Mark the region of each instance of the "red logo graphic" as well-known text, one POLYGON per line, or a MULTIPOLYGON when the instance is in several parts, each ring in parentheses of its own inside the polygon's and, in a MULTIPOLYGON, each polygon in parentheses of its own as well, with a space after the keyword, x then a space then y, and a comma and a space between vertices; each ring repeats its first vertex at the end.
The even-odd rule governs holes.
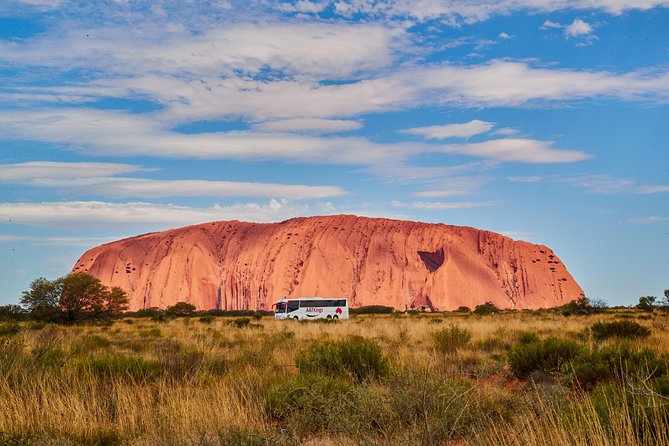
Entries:
POLYGON ((336 310, 336 314, 342 314, 342 309, 338 307, 336 310))

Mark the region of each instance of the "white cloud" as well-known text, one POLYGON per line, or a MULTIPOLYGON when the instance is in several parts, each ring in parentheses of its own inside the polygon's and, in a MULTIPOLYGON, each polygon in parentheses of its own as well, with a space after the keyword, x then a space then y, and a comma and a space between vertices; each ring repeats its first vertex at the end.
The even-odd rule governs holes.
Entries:
POLYGON ((393 201, 392 205, 396 207, 433 211, 459 209, 467 209, 500 205, 500 201, 467 202, 428 202, 420 201, 405 203, 407 202, 393 201))
POLYGON ((541 27, 542 29, 546 29, 550 28, 559 29, 563 27, 564 26, 559 23, 553 22, 549 20, 545 20, 541 27))
POLYGON ((264 122, 252 125, 254 130, 266 132, 302 132, 325 133, 331 133, 351 131, 361 129, 363 124, 358 121, 326 119, 306 118, 300 119, 290 119, 264 122))
POLYGON ((593 32, 593 27, 588 23, 580 19, 574 19, 574 21, 570 24, 565 27, 565 35, 569 37, 577 37, 589 34, 593 32))
POLYGON ((64 180, 106 177, 122 174, 155 170, 129 164, 86 162, 63 162, 36 161, 11 164, 0 164, 0 183, 17 182, 21 183, 45 180, 64 180))
POLYGON ((508 40, 513 38, 513 36, 505 32, 501 32, 498 37, 502 39, 508 40))
POLYGON ((33 245, 52 247, 71 246, 82 246, 87 247, 99 245, 121 239, 127 237, 127 235, 123 236, 93 237, 50 236, 25 236, 0 234, 0 243, 27 243, 33 245))
POLYGON ((632 194, 643 195, 669 192, 669 185, 645 185, 641 184, 636 180, 628 178, 619 178, 611 175, 601 174, 590 175, 586 174, 581 175, 559 176, 556 175, 544 177, 537 176, 517 177, 508 177, 507 179, 512 182, 538 182, 543 181, 553 183, 561 183, 584 189, 592 193, 599 194, 632 194))
POLYGON ((634 193, 641 194, 651 194, 669 192, 669 185, 645 185, 641 186, 637 186, 634 193))
POLYGON ((630 222, 640 224, 658 223, 662 223, 669 222, 669 217, 667 216, 648 216, 646 217, 642 217, 635 219, 630 220, 630 222))
POLYGON ((445 0, 391 0, 382 2, 375 0, 336 0, 335 5, 335 10, 346 17, 355 14, 365 14, 395 18, 409 18, 421 21, 436 19, 455 25, 462 23, 476 23, 498 15, 509 15, 517 11, 540 12, 550 12, 562 10, 600 10, 613 14, 620 14, 627 10, 645 10, 655 7, 669 7, 669 0, 461 0, 457 1, 445 0))
POLYGON ((164 157, 187 158, 253 160, 282 160, 309 163, 368 164, 405 159, 416 153, 433 150, 430 145, 415 143, 391 144, 378 144, 359 137, 326 138, 302 135, 240 132, 225 132, 190 134, 182 134, 167 130, 147 116, 92 109, 53 109, 33 112, 15 111, 0 111, 0 138, 12 138, 68 144, 87 154, 101 154, 111 156, 137 156, 144 155, 164 157))
POLYGON ((96 163, 29 162, 25 163, 0 165, 0 183, 15 183, 46 187, 73 192, 80 192, 114 198, 129 197, 154 198, 167 197, 203 197, 208 196, 286 198, 294 200, 314 199, 340 196, 346 193, 343 189, 333 186, 290 185, 284 184, 247 182, 191 180, 165 180, 113 177, 118 174, 148 170, 140 167, 124 164, 96 163))
POLYGON ((516 129, 508 127, 503 127, 505 128, 500 128, 494 131, 493 133, 494 135, 498 135, 509 136, 518 134, 520 132, 516 129))
POLYGON ((254 203, 242 203, 229 206, 215 206, 208 208, 199 208, 184 206, 155 204, 138 202, 122 203, 111 203, 98 201, 76 202, 12 203, 0 203, 0 224, 17 224, 69 229, 114 227, 137 228, 148 228, 158 230, 218 220, 234 220, 264 222, 279 221, 296 216, 332 214, 335 210, 331 203, 322 203, 310 206, 306 204, 297 205, 286 200, 273 200, 264 204, 254 203))
POLYGON ((544 178, 539 176, 524 176, 520 177, 508 177, 507 179, 512 182, 523 183, 533 183, 540 182, 544 180, 544 178))
POLYGON ((200 34, 193 35, 182 32, 170 33, 160 29, 110 28, 100 27, 84 36, 78 27, 66 32, 58 30, 59 35, 45 35, 18 44, 0 41, 0 59, 25 66, 43 66, 62 67, 69 70, 77 68, 127 75, 144 75, 148 73, 181 76, 191 73, 190 79, 211 76, 224 76, 235 77, 239 72, 255 74, 267 69, 279 71, 284 75, 299 75, 303 77, 324 77, 328 79, 346 77, 363 71, 387 66, 393 61, 395 49, 405 40, 402 29, 373 24, 276 23, 236 24, 210 29, 200 34))
POLYGON ((562 150, 554 149, 551 142, 540 141, 531 139, 511 138, 501 139, 491 140, 479 143, 461 144, 446 145, 442 146, 445 152, 449 152, 481 157, 502 161, 511 161, 529 163, 560 163, 580 161, 591 158, 591 155, 580 151, 570 150, 562 150))
POLYGON ((477 120, 473 120, 469 122, 461 124, 454 124, 439 126, 432 126, 413 128, 402 131, 404 133, 419 135, 429 139, 465 138, 466 138, 490 131, 493 127, 494 123, 477 120))

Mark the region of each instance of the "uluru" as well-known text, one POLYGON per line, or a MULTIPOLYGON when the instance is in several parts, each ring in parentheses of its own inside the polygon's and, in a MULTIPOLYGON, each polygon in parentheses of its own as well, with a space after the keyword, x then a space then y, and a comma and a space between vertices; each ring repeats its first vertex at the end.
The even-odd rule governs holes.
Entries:
POLYGON ((165 308, 180 301, 188 302, 200 309, 269 309, 279 298, 304 296, 347 297, 352 307, 371 305, 386 305, 400 310, 423 307, 444 311, 491 302, 500 308, 530 309, 559 306, 582 296, 584 292, 551 249, 544 246, 516 240, 496 233, 467 227, 343 215, 291 219, 278 223, 252 223, 236 221, 218 221, 127 238, 90 249, 75 264, 72 271, 84 271, 97 277, 107 286, 119 286, 128 293, 131 310, 156 307, 165 308))

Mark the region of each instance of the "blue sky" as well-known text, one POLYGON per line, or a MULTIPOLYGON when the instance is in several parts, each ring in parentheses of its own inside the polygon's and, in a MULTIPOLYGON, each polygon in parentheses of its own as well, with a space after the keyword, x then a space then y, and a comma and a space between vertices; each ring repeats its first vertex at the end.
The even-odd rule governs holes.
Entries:
POLYGON ((545 0, 383 1, 367 0, 303 1, 132 1, 8 0, 0 8, 0 304, 15 303, 33 278, 64 276, 86 248, 118 238, 213 220, 279 221, 296 216, 344 213, 472 226, 552 247, 589 296, 617 305, 633 304, 643 295, 661 295, 669 281, 669 0, 545 0))

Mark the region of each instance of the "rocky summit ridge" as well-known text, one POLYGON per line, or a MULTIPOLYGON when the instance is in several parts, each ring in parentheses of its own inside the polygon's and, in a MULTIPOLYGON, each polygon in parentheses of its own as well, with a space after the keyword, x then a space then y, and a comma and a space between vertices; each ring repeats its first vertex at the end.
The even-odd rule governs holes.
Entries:
POLYGON ((293 218, 279 223, 264 224, 233 221, 218 221, 127 238, 90 249, 77 261, 72 270, 88 272, 109 286, 119 286, 128 292, 131 310, 156 307, 165 308, 180 301, 192 303, 199 309, 269 309, 279 298, 314 296, 349 298, 351 306, 384 305, 402 309, 426 306, 436 310, 452 310, 462 306, 472 307, 489 301, 501 308, 542 308, 562 305, 583 295, 583 291, 551 249, 475 228, 345 215, 293 218))

